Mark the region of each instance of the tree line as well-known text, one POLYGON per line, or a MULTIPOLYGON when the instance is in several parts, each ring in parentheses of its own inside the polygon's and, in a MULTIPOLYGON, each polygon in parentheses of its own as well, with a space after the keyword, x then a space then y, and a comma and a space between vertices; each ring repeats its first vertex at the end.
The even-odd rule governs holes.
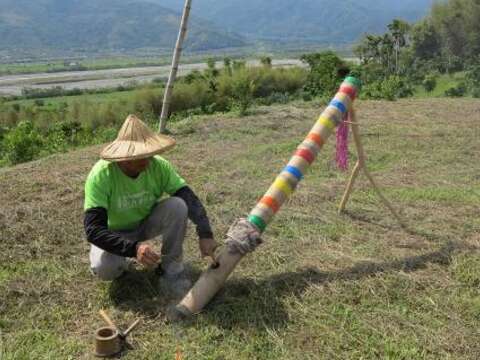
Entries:
POLYGON ((437 75, 465 72, 464 79, 444 92, 446 96, 461 96, 468 92, 477 97, 480 96, 480 0, 450 0, 445 2, 438 2, 433 5, 429 15, 417 23, 413 25, 399 19, 393 20, 388 26, 388 32, 379 35, 371 34, 366 34, 353 50, 361 62, 360 74, 364 81, 368 86, 365 91, 373 97, 380 97, 393 87, 393 94, 388 94, 387 98, 391 96, 398 97, 410 95, 412 91, 411 87, 418 84, 422 84, 428 92, 434 89, 437 75))

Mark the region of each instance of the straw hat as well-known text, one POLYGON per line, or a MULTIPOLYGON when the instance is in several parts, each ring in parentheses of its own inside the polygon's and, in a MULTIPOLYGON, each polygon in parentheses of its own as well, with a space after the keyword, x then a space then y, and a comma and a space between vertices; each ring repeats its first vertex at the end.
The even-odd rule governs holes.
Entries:
POLYGON ((155 133, 147 127, 148 126, 134 115, 129 115, 122 126, 115 141, 104 148, 100 155, 102 159, 110 161, 120 161, 140 159, 149 157, 166 151, 175 145, 175 140, 167 136, 155 133))

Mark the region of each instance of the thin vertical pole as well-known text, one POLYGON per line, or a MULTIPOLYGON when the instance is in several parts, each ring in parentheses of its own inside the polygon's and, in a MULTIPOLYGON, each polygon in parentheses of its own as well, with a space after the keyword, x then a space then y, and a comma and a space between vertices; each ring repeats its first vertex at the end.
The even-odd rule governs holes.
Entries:
MULTIPOLYGON (((351 124, 354 141, 356 148, 358 156, 358 169, 363 171, 369 181, 382 202, 389 210, 398 222, 403 228, 407 228, 406 224, 401 217, 400 217, 395 209, 383 194, 379 187, 376 183, 373 177, 369 171, 366 164, 366 158, 363 146, 361 140, 357 118, 355 109, 353 108, 349 111, 351 111, 351 124)), ((344 208, 346 200, 342 207, 344 208)), ((351 186, 347 186, 347 190, 348 188, 351 186)))
POLYGON ((181 55, 183 42, 185 38, 187 30, 189 14, 190 14, 191 4, 192 0, 186 0, 181 20, 180 28, 174 51, 171 70, 165 90, 161 114, 159 124, 159 129, 160 133, 164 133, 166 129, 166 121, 168 117, 171 99, 172 92, 178 69, 179 60, 181 55))

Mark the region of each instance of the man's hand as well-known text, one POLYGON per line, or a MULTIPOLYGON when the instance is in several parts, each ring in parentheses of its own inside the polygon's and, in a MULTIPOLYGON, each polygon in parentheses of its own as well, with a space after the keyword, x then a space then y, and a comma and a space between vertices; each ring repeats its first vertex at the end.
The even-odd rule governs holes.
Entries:
POLYGON ((150 245, 146 244, 139 244, 137 247, 137 253, 136 258, 139 262, 147 267, 155 267, 160 260, 160 255, 154 251, 152 247, 150 245))
POLYGON ((212 258, 212 260, 215 260, 214 255, 215 250, 218 246, 218 243, 212 238, 201 238, 199 241, 199 245, 201 256, 204 257, 208 256, 212 258))

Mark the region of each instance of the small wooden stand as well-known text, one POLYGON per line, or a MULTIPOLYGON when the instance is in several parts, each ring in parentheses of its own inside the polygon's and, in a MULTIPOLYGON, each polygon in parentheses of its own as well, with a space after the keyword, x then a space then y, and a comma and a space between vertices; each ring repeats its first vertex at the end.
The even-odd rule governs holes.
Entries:
POLYGON ((357 118, 355 110, 352 108, 350 114, 352 131, 355 145, 358 156, 358 159, 355 165, 347 185, 347 187, 344 193, 338 210, 339 214, 343 212, 350 196, 356 179, 361 171, 362 171, 370 182, 372 186, 383 203, 389 210, 403 228, 407 228, 406 224, 398 214, 392 205, 384 196, 373 178, 366 165, 366 158, 360 136, 357 118))

